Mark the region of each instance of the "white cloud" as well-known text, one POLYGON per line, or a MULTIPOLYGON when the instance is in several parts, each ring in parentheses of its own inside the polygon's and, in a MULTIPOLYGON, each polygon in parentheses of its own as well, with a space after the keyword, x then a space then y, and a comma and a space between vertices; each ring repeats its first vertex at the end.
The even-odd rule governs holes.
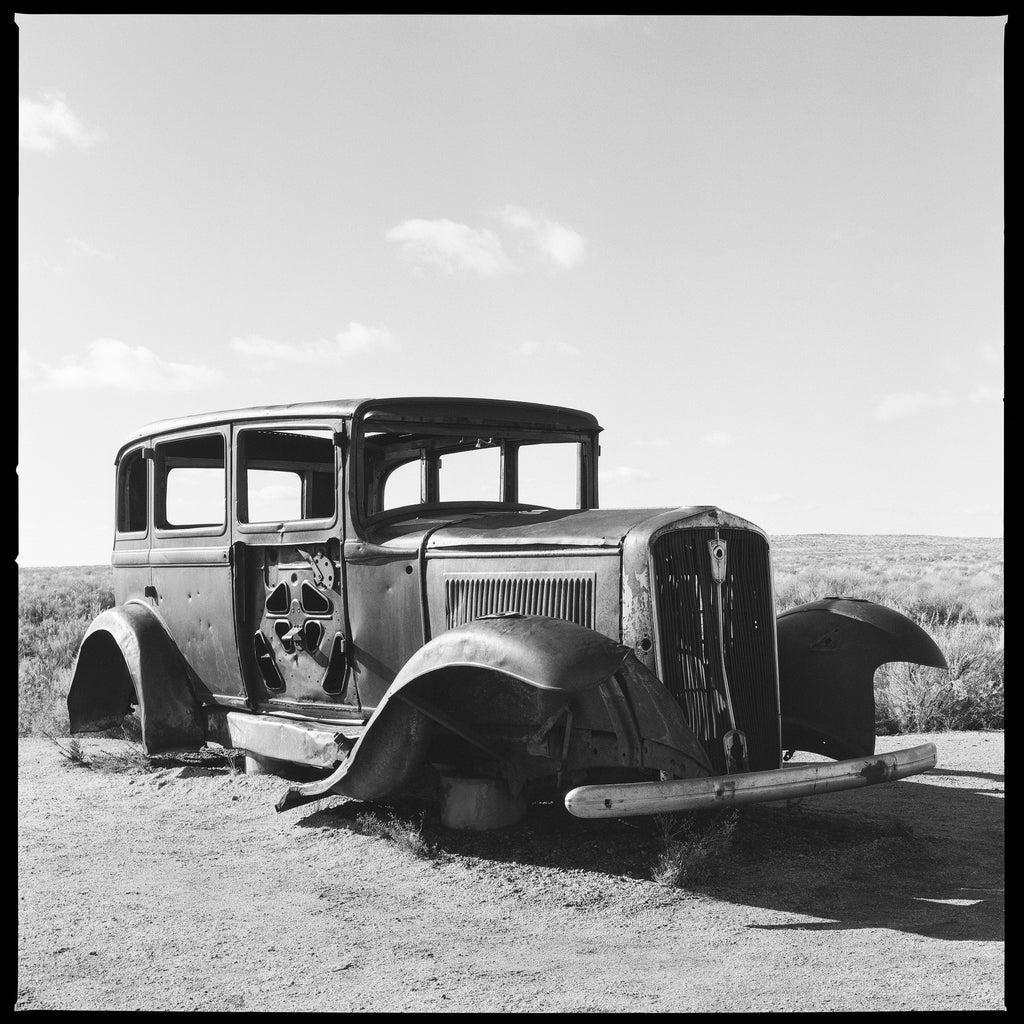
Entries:
POLYGON ((75 236, 72 236, 65 239, 66 243, 82 252, 95 257, 107 260, 113 259, 112 254, 98 248, 75 236))
POLYGON ((553 269, 560 270, 572 269, 580 264, 585 256, 585 241, 579 233, 569 226, 548 219, 541 214, 518 206, 507 205, 498 213, 499 219, 505 227, 526 234, 541 260, 553 269))
POLYGON ((780 492, 773 492, 773 493, 761 495, 753 496, 751 500, 756 503, 774 503, 779 502, 783 496, 780 492))
POLYGON ((527 340, 513 349, 514 353, 521 356, 534 356, 542 353, 553 354, 570 357, 581 356, 582 352, 579 348, 571 344, 561 341, 545 344, 532 340, 527 340))
POLYGON ((21 353, 20 377, 41 389, 76 390, 107 388, 140 392, 152 391, 177 392, 199 389, 221 382, 223 373, 205 365, 165 360, 144 346, 131 346, 115 339, 97 339, 89 344, 87 356, 79 361, 70 360, 55 366, 37 360, 28 353, 21 353))
POLYGON ((19 142, 21 147, 34 150, 53 150, 63 142, 85 149, 103 137, 103 133, 86 127, 68 106, 61 92, 44 92, 41 102, 24 97, 19 97, 19 142))
POLYGON ((951 400, 945 396, 918 392, 916 393, 897 393, 884 396, 876 401, 873 415, 876 419, 889 420, 908 417, 929 409, 947 407, 952 404, 951 400))
POLYGON ((291 344, 255 335, 232 338, 230 344, 233 350, 244 357, 265 363, 338 364, 347 357, 375 350, 396 350, 398 346, 390 332, 383 328, 374 328, 352 321, 345 330, 338 332, 334 338, 291 344))
POLYGON ((447 276, 464 276, 495 277, 517 269, 505 252, 499 237, 490 229, 477 229, 446 219, 429 220, 411 219, 399 224, 387 232, 386 239, 400 244, 402 257, 417 266, 434 266, 447 276))
POLYGON ((705 434, 702 438, 704 443, 711 446, 722 447, 732 445, 735 439, 732 432, 724 430, 716 430, 705 434))

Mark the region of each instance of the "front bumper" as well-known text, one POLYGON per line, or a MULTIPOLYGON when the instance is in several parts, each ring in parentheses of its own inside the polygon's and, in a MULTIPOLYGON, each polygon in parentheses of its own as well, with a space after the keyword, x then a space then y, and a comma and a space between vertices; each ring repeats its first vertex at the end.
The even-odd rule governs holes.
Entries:
POLYGON ((930 742, 918 746, 888 753, 833 762, 805 764, 765 771, 689 779, 576 787, 565 795, 565 806, 574 815, 587 818, 620 817, 702 810, 777 800, 788 800, 890 782, 926 771, 936 765, 936 746, 930 742))

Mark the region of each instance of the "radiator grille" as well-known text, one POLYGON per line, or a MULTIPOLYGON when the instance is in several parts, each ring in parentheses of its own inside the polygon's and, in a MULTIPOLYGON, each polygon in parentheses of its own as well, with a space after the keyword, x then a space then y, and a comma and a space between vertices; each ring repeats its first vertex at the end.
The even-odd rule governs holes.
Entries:
POLYGON ((596 573, 572 573, 509 573, 500 575, 480 573, 445 574, 445 611, 447 628, 453 628, 488 614, 498 614, 509 611, 555 617, 594 629, 594 598, 596 573))
MULTIPOLYGON (((655 595, 658 617, 658 645, 663 682, 685 710, 692 728, 703 742, 717 773, 726 770, 721 738, 728 729, 720 658, 717 589, 712 579, 708 542, 715 538, 715 529, 674 530, 658 538, 652 547, 655 595)), ((779 750, 775 639, 775 622, 767 542, 758 534, 744 530, 721 529, 717 533, 727 546, 727 573, 722 585, 723 640, 724 658, 738 728, 747 735, 750 769, 761 770, 778 767, 779 750)))

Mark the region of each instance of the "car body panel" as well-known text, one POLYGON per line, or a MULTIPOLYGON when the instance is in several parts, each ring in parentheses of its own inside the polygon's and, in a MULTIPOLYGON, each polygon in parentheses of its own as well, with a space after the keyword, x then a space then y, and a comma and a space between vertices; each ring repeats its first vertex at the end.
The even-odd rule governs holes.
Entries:
POLYGON ((284 805, 332 792, 366 800, 391 795, 441 772, 448 781, 474 771, 505 788, 513 804, 520 794, 631 780, 640 785, 747 776, 745 793, 772 792, 769 778, 789 745, 842 758, 869 754, 873 744, 873 671, 886 660, 945 663, 928 636, 897 612, 842 598, 787 612, 776 620, 768 539, 754 523, 711 505, 603 510, 598 505, 599 422, 590 413, 559 406, 485 399, 412 397, 339 400, 213 412, 149 424, 124 441, 116 458, 115 609, 99 617, 79 650, 69 698, 73 731, 106 727, 137 702, 148 751, 228 740, 270 760, 295 760, 328 775, 293 792, 284 805), (575 460, 576 508, 549 508, 520 502, 520 450, 555 443, 575 460), (171 526, 167 482, 177 469, 223 473, 212 515, 171 526), (481 447, 500 475, 480 491, 499 500, 453 500, 441 465, 481 447), (294 485, 290 511, 253 513, 260 473, 294 485), (387 490, 399 468, 412 488, 387 490))

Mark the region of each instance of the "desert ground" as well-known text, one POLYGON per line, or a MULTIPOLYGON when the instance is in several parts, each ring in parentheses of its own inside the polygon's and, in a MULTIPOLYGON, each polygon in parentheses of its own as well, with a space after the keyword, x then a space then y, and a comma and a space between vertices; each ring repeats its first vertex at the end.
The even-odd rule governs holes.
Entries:
POLYGON ((521 825, 501 833, 456 833, 441 828, 432 809, 368 806, 333 797, 278 815, 273 805, 284 784, 278 777, 240 774, 233 761, 142 762, 125 741, 89 737, 81 748, 90 766, 67 760, 52 740, 19 739, 18 814, 18 1009, 521 1011, 656 1011, 1000 1009, 1004 1003, 1003 902, 1003 732, 959 732, 879 737, 877 750, 890 750, 932 739, 940 750, 938 767, 912 779, 853 792, 741 809, 726 832, 713 823, 709 876, 677 886, 654 881, 652 866, 666 847, 664 823, 651 819, 581 822, 556 805, 536 805, 521 825))

